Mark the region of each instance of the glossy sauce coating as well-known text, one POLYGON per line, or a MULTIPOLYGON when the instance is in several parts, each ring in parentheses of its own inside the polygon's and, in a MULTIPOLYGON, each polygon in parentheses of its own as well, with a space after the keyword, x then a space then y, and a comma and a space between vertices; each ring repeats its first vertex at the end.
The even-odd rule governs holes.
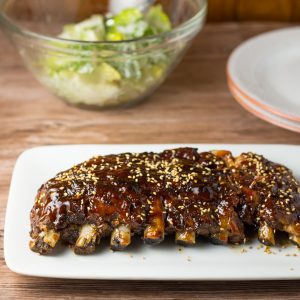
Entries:
POLYGON ((294 225, 299 226, 300 204, 300 187, 289 169, 279 164, 269 161, 262 156, 252 153, 242 153, 236 160, 236 169, 234 173, 235 181, 240 188, 243 194, 241 200, 242 208, 239 213, 242 219, 249 224, 257 224, 266 223, 274 229, 283 230, 285 225, 294 225))
POLYGON ((180 230, 197 231, 201 233, 219 233, 222 226, 226 230, 235 214, 236 207, 239 201, 237 194, 237 188, 230 182, 231 169, 226 167, 224 161, 210 152, 198 153, 197 149, 187 148, 182 148, 159 153, 125 154, 94 157, 87 161, 59 174, 41 187, 37 196, 36 201, 31 213, 33 227, 43 224, 49 227, 53 227, 57 230, 64 228, 69 224, 93 223, 100 227, 105 223, 114 228, 121 224, 127 224, 135 233, 143 230, 155 216, 164 215, 166 230, 180 230))

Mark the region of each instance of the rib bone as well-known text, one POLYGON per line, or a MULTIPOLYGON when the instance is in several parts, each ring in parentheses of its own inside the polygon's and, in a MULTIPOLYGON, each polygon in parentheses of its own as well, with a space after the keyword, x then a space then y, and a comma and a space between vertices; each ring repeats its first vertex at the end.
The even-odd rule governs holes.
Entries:
POLYGON ((291 241, 297 245, 299 248, 300 246, 300 224, 298 223, 295 225, 289 225, 284 227, 285 231, 289 233, 289 237, 291 241))
POLYGON ((56 245, 60 237, 60 234, 52 229, 46 232, 44 237, 43 239, 44 243, 48 244, 50 247, 54 248, 56 245))
POLYGON ((186 246, 189 245, 194 245, 196 241, 196 233, 193 231, 178 231, 180 232, 176 232, 176 234, 175 239, 177 244, 186 246))
POLYGON ((131 231, 129 227, 125 225, 120 225, 120 226, 114 229, 111 236, 111 249, 115 251, 120 251, 126 248, 131 242, 131 231))
POLYGON ((164 239, 164 227, 165 227, 164 223, 162 205, 160 199, 154 199, 154 200, 151 207, 152 211, 150 213, 149 211, 148 221, 149 225, 146 228, 144 232, 144 239, 145 243, 150 244, 157 244, 163 241, 164 239))
POLYGON ((258 234, 258 239, 264 244, 268 246, 274 246, 275 244, 274 230, 269 226, 265 223, 259 227, 258 234))
POLYGON ((93 252, 94 252, 98 236, 96 226, 92 224, 85 224, 80 228, 79 235, 74 248, 74 252, 77 254, 89 254, 93 252))
POLYGON ((29 243, 30 248, 32 251, 37 252, 41 254, 47 254, 51 252, 56 245, 58 241, 60 238, 60 233, 59 233, 52 229, 48 230, 46 226, 42 226, 42 231, 38 234, 32 234, 33 239, 29 243))

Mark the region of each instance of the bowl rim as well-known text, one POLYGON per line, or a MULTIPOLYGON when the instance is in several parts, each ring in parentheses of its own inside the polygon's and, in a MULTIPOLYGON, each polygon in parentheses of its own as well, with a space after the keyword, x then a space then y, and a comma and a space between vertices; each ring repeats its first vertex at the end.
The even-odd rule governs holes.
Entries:
POLYGON ((170 31, 150 36, 132 39, 117 41, 93 41, 71 40, 58 37, 53 37, 45 35, 26 29, 25 29, 18 25, 10 18, 3 12, 2 8, 7 0, 0 0, 0 26, 1 24, 10 31, 20 35, 23 35, 36 40, 42 40, 48 42, 61 42, 74 45, 78 44, 91 45, 112 45, 134 43, 155 40, 161 38, 165 38, 169 36, 176 35, 176 33, 180 33, 186 29, 193 26, 198 20, 204 20, 206 16, 207 10, 207 0, 191 0, 199 4, 199 9, 197 13, 192 17, 170 31))

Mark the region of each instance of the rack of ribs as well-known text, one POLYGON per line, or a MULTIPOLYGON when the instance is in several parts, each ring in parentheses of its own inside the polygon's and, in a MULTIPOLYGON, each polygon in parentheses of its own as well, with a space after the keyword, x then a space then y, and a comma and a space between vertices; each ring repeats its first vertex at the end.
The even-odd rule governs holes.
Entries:
POLYGON ((124 250, 131 242, 131 237, 135 234, 141 235, 146 244, 156 244, 162 242, 166 234, 174 234, 176 243, 184 245, 194 245, 198 236, 204 236, 214 243, 221 244, 233 243, 238 244, 245 242, 244 223, 258 228, 259 241, 268 245, 275 245, 275 230, 288 232, 293 243, 300 244, 300 188, 292 174, 287 168, 269 161, 261 156, 250 153, 243 154, 235 158, 227 151, 215 151, 199 153, 195 148, 180 148, 157 153, 126 153, 117 155, 97 156, 58 175, 41 186, 38 192, 35 203, 31 211, 31 233, 30 249, 41 254, 46 254, 52 251, 59 240, 71 246, 76 254, 88 254, 93 252, 103 237, 110 236, 111 250, 124 250))

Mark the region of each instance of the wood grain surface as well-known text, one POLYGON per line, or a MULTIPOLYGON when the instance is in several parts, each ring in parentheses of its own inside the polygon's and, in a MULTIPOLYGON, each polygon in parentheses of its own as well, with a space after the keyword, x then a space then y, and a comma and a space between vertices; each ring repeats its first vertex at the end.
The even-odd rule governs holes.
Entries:
MULTIPOLYGON (((214 22, 227 21, 247 21, 251 20, 262 21, 300 21, 300 0, 208 0, 208 21, 214 22)), ((89 0, 87 1, 81 1, 82 5, 80 5, 80 12, 84 17, 90 12, 90 8, 95 6, 99 7, 99 0, 89 0)), ((74 1, 69 0, 69 5, 72 9, 74 6, 74 1)), ((106 3, 108 0, 101 0, 102 3, 106 3)))
MULTIPOLYGON (((300 0, 208 0, 208 22, 233 21, 247 21, 251 20, 262 21, 300 21, 300 0)), ((76 1, 76 3, 80 5, 74 5, 75 0, 65 0, 66 5, 73 11, 78 9, 79 16, 82 18, 90 15, 91 11, 95 11, 95 7, 98 7, 101 11, 101 3, 105 5, 107 0, 96 0, 76 1)), ((53 6, 49 0, 49 9, 53 6)))
POLYGON ((228 21, 247 21, 251 20, 262 21, 300 21, 300 0, 208 0, 208 20, 213 22, 228 21))
POLYGON ((14 50, 1 34, 0 39, 0 201, 0 299, 92 299, 96 298, 109 299, 160 299, 300 299, 300 281, 257 282, 147 282, 62 280, 27 277, 15 274, 6 267, 3 255, 3 232, 6 203, 11 175, 17 156, 26 149, 40 145, 94 143, 273 143, 300 144, 300 135, 274 126, 258 119, 240 107, 228 92, 225 75, 225 67, 228 56, 233 49, 245 39, 259 33, 287 25, 280 23, 256 23, 248 24, 229 23, 207 26, 197 38, 181 64, 155 94, 142 104, 129 109, 98 112, 85 111, 68 106, 45 90, 22 65, 14 50))

